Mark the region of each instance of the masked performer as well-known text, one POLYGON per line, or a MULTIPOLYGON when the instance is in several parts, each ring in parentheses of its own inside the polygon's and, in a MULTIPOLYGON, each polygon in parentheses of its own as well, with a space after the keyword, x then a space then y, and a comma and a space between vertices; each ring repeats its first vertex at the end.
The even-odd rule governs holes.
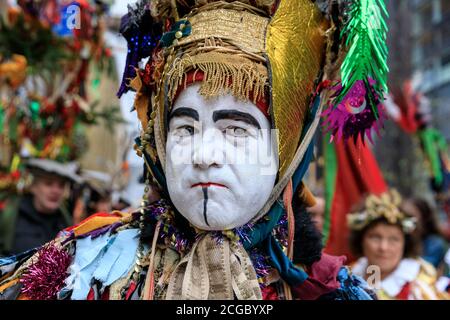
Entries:
POLYGON ((356 76, 337 86, 340 65, 351 42, 341 46, 344 18, 349 12, 365 21, 366 31, 371 30, 368 18, 379 15, 378 1, 356 1, 347 9, 335 1, 287 0, 250 0, 230 1, 194 0, 156 0, 138 3, 123 20, 121 31, 130 45, 123 82, 118 95, 132 87, 136 92, 135 108, 143 129, 140 138, 136 139, 136 151, 146 162, 148 191, 151 185, 159 188, 161 199, 151 203, 144 199, 141 208, 133 214, 95 215, 75 227, 64 230, 56 240, 30 256, 33 252, 1 262, 0 292, 6 298, 56 299, 372 299, 371 290, 343 264, 345 259, 321 254, 321 238, 302 207, 315 204, 313 198, 301 181, 312 157, 313 140, 324 106, 339 95, 339 107, 328 110, 328 125, 334 136, 347 138, 363 135, 374 123, 377 101, 373 100, 380 85, 366 73, 351 72, 356 76), (367 105, 367 109, 355 116, 349 110, 367 105), (149 58, 143 70, 136 67, 143 58, 149 58))

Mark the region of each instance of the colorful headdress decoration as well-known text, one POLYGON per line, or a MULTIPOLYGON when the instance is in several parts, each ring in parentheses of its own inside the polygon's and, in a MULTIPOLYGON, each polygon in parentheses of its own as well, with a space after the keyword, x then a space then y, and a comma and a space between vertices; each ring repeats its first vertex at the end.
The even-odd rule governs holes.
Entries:
POLYGON ((410 233, 416 229, 416 219, 405 214, 400 208, 402 201, 400 194, 395 190, 391 190, 385 193, 384 193, 379 196, 373 195, 368 196, 365 201, 364 211, 350 214, 347 217, 349 227, 354 230, 362 230, 372 222, 379 219, 383 218, 390 224, 395 224, 400 225, 405 233, 410 233))
MULTIPOLYGON (((154 145, 148 150, 155 160, 157 155, 163 169, 165 158, 165 127, 166 117, 178 88, 184 86, 190 73, 203 75, 201 94, 210 97, 229 92, 239 98, 256 101, 262 97, 270 97, 270 114, 275 128, 279 130, 280 175, 293 174, 293 169, 289 167, 295 157, 301 140, 304 120, 309 113, 308 107, 317 81, 320 77, 326 44, 325 32, 329 24, 318 8, 309 0, 291 1, 260 0, 256 1, 198 1, 150 1, 146 7, 144 14, 138 14, 132 9, 122 25, 122 32, 128 40, 129 48, 128 65, 124 75, 124 81, 135 75, 135 68, 140 58, 151 57, 144 70, 140 70, 130 84, 138 93, 134 104, 144 129, 143 138, 145 146, 154 145), (134 17, 144 21, 135 21, 134 17)), ((119 95, 125 91, 122 85, 119 95)))
POLYGON ((131 88, 137 91, 134 107, 143 127, 138 153, 146 152, 163 172, 165 161, 166 118, 178 90, 186 85, 188 78, 202 74, 201 94, 209 97, 229 92, 239 98, 255 101, 262 97, 268 98, 269 112, 274 128, 278 130, 278 148, 280 161, 278 190, 282 190, 298 166, 317 126, 322 107, 327 105, 324 124, 334 137, 355 138, 369 136, 373 127, 377 132, 384 117, 381 102, 386 91, 387 49, 384 43, 387 31, 384 18, 387 14, 382 0, 325 1, 297 0, 243 0, 239 1, 195 0, 158 0, 148 1, 143 0, 129 10, 129 14, 122 19, 121 32, 128 42, 128 55, 119 96, 131 88), (150 58, 144 68, 139 68, 139 63, 146 58, 150 58))

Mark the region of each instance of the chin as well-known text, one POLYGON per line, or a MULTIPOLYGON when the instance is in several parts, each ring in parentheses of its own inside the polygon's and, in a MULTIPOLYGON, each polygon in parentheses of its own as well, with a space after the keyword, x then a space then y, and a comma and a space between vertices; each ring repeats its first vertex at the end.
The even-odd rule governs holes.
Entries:
MULTIPOLYGON (((229 230, 241 225, 232 217, 227 216, 225 220, 223 215, 222 217, 220 214, 208 215, 208 226, 203 218, 203 211, 196 211, 195 215, 190 217, 195 217, 195 219, 191 219, 187 216, 185 216, 187 219, 189 221, 198 228, 202 230, 209 231, 218 231, 229 230)), ((216 211, 219 212, 225 212, 223 211, 216 211)))
POLYGON ((53 204, 50 204, 46 206, 46 210, 44 210, 48 213, 52 213, 58 210, 59 208, 59 204, 56 204, 56 205, 52 203, 53 204))
POLYGON ((229 217, 231 216, 225 217, 228 219, 223 219, 223 216, 217 215, 213 216, 209 216, 208 219, 209 225, 210 225, 208 230, 215 230, 219 231, 224 230, 230 230, 244 225, 247 222, 244 222, 240 221, 239 216, 229 217))
POLYGON ((236 227, 235 224, 231 223, 215 223, 211 222, 209 226, 203 223, 202 225, 196 227, 202 230, 209 231, 221 231, 234 229, 236 227))

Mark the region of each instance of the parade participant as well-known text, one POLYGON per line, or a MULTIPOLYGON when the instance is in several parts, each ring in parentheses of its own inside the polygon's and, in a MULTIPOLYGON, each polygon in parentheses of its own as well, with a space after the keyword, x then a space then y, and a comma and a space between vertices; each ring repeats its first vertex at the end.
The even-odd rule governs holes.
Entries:
POLYGON ((443 262, 448 246, 446 241, 443 236, 438 224, 438 219, 430 205, 426 200, 418 198, 414 198, 406 200, 403 206, 404 211, 417 219, 416 235, 420 239, 422 246, 422 255, 423 259, 429 262, 437 269, 440 267, 443 262))
POLYGON ((104 212, 110 212, 112 209, 112 195, 113 183, 112 179, 110 175, 106 173, 94 170, 82 170, 82 176, 88 189, 89 194, 86 207, 87 214, 88 216, 95 213, 104 212))
POLYGON ((17 254, 40 246, 55 238, 59 231, 72 224, 71 214, 64 205, 64 197, 70 182, 79 181, 79 177, 75 173, 74 168, 68 165, 64 165, 51 160, 43 159, 32 159, 27 162, 28 171, 32 176, 32 181, 28 192, 21 196, 13 197, 7 200, 4 208, 0 214, 0 220, 1 252, 3 255, 12 254, 17 254))
POLYGON ((126 194, 122 192, 123 193, 120 193, 119 197, 115 203, 113 205, 113 210, 122 211, 128 211, 133 209, 131 207, 132 205, 126 194))
MULTIPOLYGON (((153 1, 139 3, 125 18, 121 30, 129 44, 125 81, 119 92, 124 93, 130 84, 136 91, 135 107, 144 132, 136 141, 136 150, 145 161, 148 171, 146 183, 157 187, 161 199, 151 203, 147 200, 148 186, 140 209, 130 215, 120 213, 94 215, 77 226, 64 230, 56 240, 40 250, 23 265, 15 259, 0 261, 0 271, 9 273, 0 283, 0 294, 9 299, 229 299, 333 299, 346 300, 373 299, 372 291, 343 264, 344 258, 321 254, 321 239, 308 216, 295 202, 313 205, 315 200, 301 181, 313 154, 312 140, 321 117, 322 108, 341 93, 341 100, 359 108, 369 96, 362 126, 351 126, 346 109, 329 110, 331 129, 336 136, 350 137, 364 135, 374 123, 374 114, 383 85, 369 79, 375 77, 375 73, 360 72, 338 89, 329 90, 346 50, 340 50, 341 18, 350 13, 333 1, 287 0, 255 0, 223 1, 203 0, 153 1), (140 59, 150 57, 144 70, 136 70, 140 59), (348 102, 347 94, 358 98, 348 102)), ((368 22, 367 8, 356 1, 352 7, 353 17, 368 22)), ((372 2, 370 13, 378 18, 380 8, 372 2)), ((370 30, 382 40, 385 29, 370 30)), ((376 74, 381 76, 386 71, 382 65, 376 74)), ((355 50, 364 49, 355 44, 355 50)))
POLYGON ((418 243, 413 232, 416 227, 416 219, 406 214, 401 208, 401 197, 394 189, 379 196, 370 195, 365 201, 363 208, 357 212, 350 214, 348 219, 351 230, 351 246, 355 255, 360 257, 352 267, 353 272, 367 279, 369 285, 376 289, 377 295, 382 300, 437 300, 450 298, 436 288, 437 273, 433 266, 419 257, 420 252, 418 243))

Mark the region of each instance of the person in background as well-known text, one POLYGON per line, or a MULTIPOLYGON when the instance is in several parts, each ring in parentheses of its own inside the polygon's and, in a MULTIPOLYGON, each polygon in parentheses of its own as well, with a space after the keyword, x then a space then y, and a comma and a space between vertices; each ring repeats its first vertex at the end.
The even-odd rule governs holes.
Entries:
POLYGON ((420 240, 422 247, 422 258, 432 264, 435 268, 439 268, 441 266, 448 247, 447 243, 443 236, 437 221, 437 217, 434 211, 430 205, 425 199, 418 198, 407 199, 403 205, 403 210, 417 219, 417 227, 415 232, 420 240))
POLYGON ((122 211, 124 212, 130 210, 132 205, 125 195, 121 194, 120 195, 117 201, 113 204, 112 209, 115 211, 122 211))
POLYGON ((316 203, 314 206, 307 208, 307 212, 310 214, 312 220, 319 231, 322 232, 323 228, 325 211, 325 199, 321 197, 316 197, 316 203))
POLYGON ((106 173, 98 171, 90 170, 83 170, 82 175, 85 180, 88 192, 86 209, 87 213, 87 216, 97 213, 106 213, 111 212, 112 208, 112 179, 110 175, 106 173))
POLYGON ((92 190, 90 200, 88 204, 88 209, 89 215, 96 213, 106 213, 111 211, 112 209, 111 198, 108 192, 99 192, 96 190, 92 190))
POLYGON ((71 183, 80 181, 73 166, 59 163, 51 160, 43 159, 32 159, 27 162, 28 170, 32 177, 32 182, 27 192, 20 196, 10 197, 0 215, 0 255, 11 255, 26 251, 40 246, 55 238, 59 231, 71 225, 72 221, 72 217, 64 203, 67 189, 71 183))
POLYGON ((380 300, 446 300, 450 297, 445 293, 439 291, 436 286, 437 276, 436 270, 431 264, 420 258, 418 240, 414 231, 416 227, 416 219, 401 210, 401 196, 394 190, 379 196, 371 195, 367 197, 362 208, 356 212, 349 214, 348 223, 351 230, 350 245, 354 254, 359 258, 352 267, 353 273, 366 279, 369 285, 375 290, 380 300))

